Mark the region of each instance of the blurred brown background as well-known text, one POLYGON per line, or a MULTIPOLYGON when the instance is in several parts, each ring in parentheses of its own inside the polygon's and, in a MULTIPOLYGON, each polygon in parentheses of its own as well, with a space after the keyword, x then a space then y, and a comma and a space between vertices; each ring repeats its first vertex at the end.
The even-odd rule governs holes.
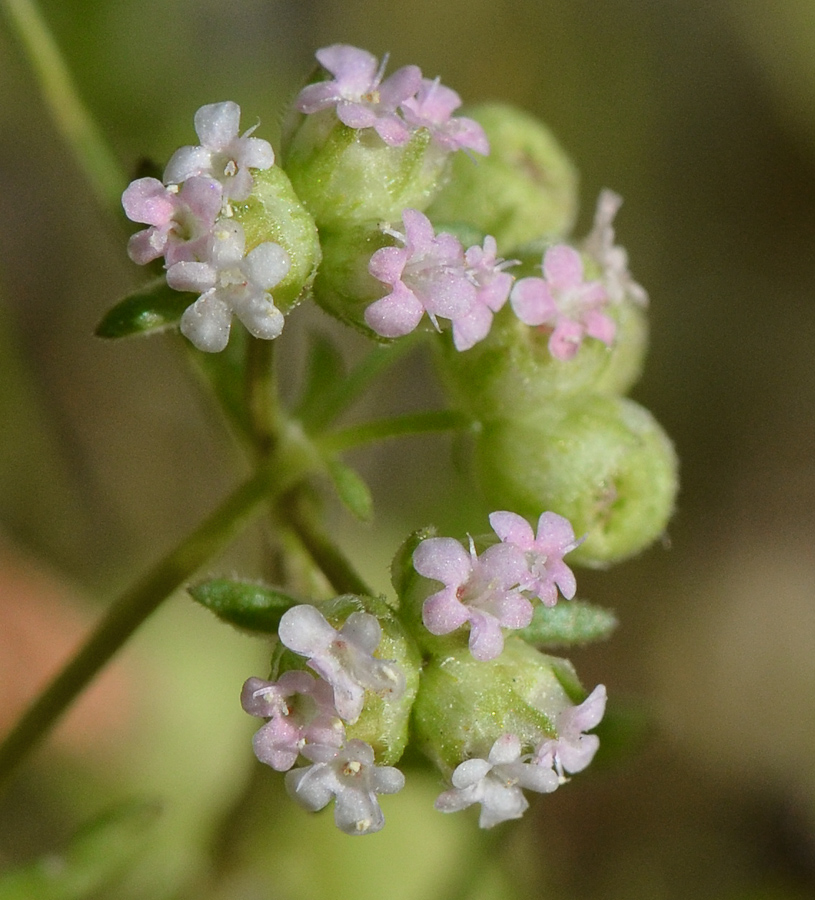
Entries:
MULTIPOLYGON (((391 57, 391 68, 413 61, 472 101, 505 98, 539 115, 555 131, 582 173, 581 234, 588 228, 598 190, 611 187, 626 198, 616 226, 636 277, 651 295, 652 350, 635 397, 650 408, 676 442, 683 469, 679 506, 665 545, 608 572, 578 574, 581 595, 616 608, 623 624, 611 643, 572 655, 587 684, 599 682, 650 716, 649 737, 629 759, 602 766, 540 802, 509 840, 515 876, 489 871, 472 897, 788 899, 815 897, 815 364, 815 5, 809 0, 481 0, 430 2, 207 0, 43 0, 41 6, 89 105, 126 170, 134 172, 142 156, 164 162, 175 147, 193 141, 192 115, 200 104, 235 98, 248 126, 261 119, 260 135, 275 141, 281 111, 310 69, 315 48, 341 40, 391 57)), ((89 621, 120 586, 182 536, 232 484, 237 455, 171 345, 162 339, 106 344, 91 337, 101 313, 140 279, 125 255, 123 226, 99 209, 49 118, 20 48, 0 19, 0 370, 0 518, 8 573, 26 556, 35 581, 49 568, 53 586, 30 601, 32 630, 44 636, 64 605, 89 621)), ((429 897, 466 855, 470 823, 426 813, 436 788, 386 807, 388 828, 352 853, 299 811, 276 811, 266 825, 258 807, 243 826, 221 824, 253 767, 248 741, 252 726, 234 706, 242 678, 262 670, 265 649, 218 628, 180 597, 156 617, 121 658, 125 715, 86 720, 84 752, 103 754, 108 771, 87 771, 73 739, 42 755, 0 806, 0 862, 12 863, 51 847, 107 801, 144 792, 164 798, 168 812, 150 866, 116 897, 316 898, 327 895, 429 897), (212 842, 223 851, 211 879, 190 889, 212 842)), ((479 527, 477 504, 459 500, 467 478, 455 468, 449 442, 434 437, 358 457, 374 483, 380 529, 348 528, 348 546, 384 590, 388 555, 405 532, 429 521, 462 530, 479 527)), ((394 372, 382 394, 403 409, 439 402, 428 367, 420 358, 394 372)), ((224 563, 250 575, 257 550, 250 541, 224 563)), ((1 704, 11 704, 11 683, 32 675, 2 667, 1 704)), ((7 579, 0 581, 0 609, 25 602, 7 579)), ((319 314, 301 313, 298 327, 332 328, 319 314)), ((297 378, 296 351, 286 365, 297 378)))

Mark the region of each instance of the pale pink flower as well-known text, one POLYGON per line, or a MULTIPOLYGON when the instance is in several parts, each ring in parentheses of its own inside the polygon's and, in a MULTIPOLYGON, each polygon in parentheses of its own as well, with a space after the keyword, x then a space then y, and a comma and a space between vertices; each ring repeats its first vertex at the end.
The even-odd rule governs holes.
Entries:
POLYGON ((608 302, 608 294, 600 281, 585 281, 582 261, 579 253, 568 245, 558 244, 548 249, 543 260, 543 278, 531 277, 520 279, 513 288, 509 299, 519 320, 530 326, 545 326, 553 330, 549 340, 549 350, 554 357, 561 360, 571 359, 578 351, 586 334, 610 345, 613 341, 616 329, 615 321, 602 311, 608 302))
POLYGON ((441 84, 439 78, 434 79, 423 79, 417 94, 403 101, 401 107, 408 124, 415 128, 422 127, 429 129, 434 141, 449 152, 467 148, 483 155, 489 155, 489 142, 481 125, 473 119, 465 117, 452 117, 453 111, 460 107, 462 102, 457 92, 441 84))
POLYGON ((422 608, 423 624, 434 635, 448 634, 468 622, 470 626, 469 649, 475 659, 490 660, 502 654, 504 640, 501 627, 516 629, 526 627, 531 621, 533 610, 531 603, 517 588, 527 571, 523 552, 508 544, 499 544, 491 547, 478 557, 471 539, 469 552, 457 541, 451 538, 427 538, 419 544, 413 555, 414 568, 420 575, 442 582, 445 588, 427 597, 422 608))
POLYGON ((240 107, 233 101, 204 105, 196 113, 194 118, 195 130, 201 142, 201 146, 185 146, 176 151, 169 161, 164 173, 164 182, 170 184, 179 184, 196 175, 207 175, 223 184, 225 199, 239 202, 247 199, 251 192, 254 179, 250 169, 266 170, 274 164, 274 152, 269 142, 251 136, 257 125, 239 136, 240 107))
POLYGON ((333 690, 329 684, 303 671, 293 670, 283 673, 276 684, 254 677, 247 680, 242 690, 241 701, 244 710, 251 715, 270 719, 256 733, 253 739, 253 748, 258 759, 278 771, 286 771, 294 765, 298 756, 307 745, 326 746, 337 749, 343 745, 346 732, 333 704, 333 690))
POLYGON ((382 639, 381 627, 376 617, 364 612, 353 612, 339 631, 333 628, 317 608, 306 604, 290 608, 281 618, 278 633, 281 642, 292 651, 307 658, 307 664, 333 687, 335 706, 340 717, 351 724, 357 720, 363 709, 365 691, 370 690, 389 699, 398 699, 405 690, 405 675, 395 661, 379 659, 373 655, 382 639))
POLYGON ((481 828, 490 828, 504 821, 520 818, 529 806, 521 788, 548 794, 558 788, 559 780, 551 767, 541 766, 521 755, 521 744, 519 738, 512 734, 503 734, 493 745, 487 759, 475 758, 464 761, 454 770, 451 780, 454 788, 441 794, 436 800, 435 809, 444 812, 456 812, 477 803, 481 804, 479 824, 481 828))
POLYGON ((553 512, 544 512, 539 518, 536 536, 526 519, 512 512, 498 511, 489 516, 490 523, 501 541, 516 547, 524 553, 528 569, 527 576, 522 579, 521 587, 532 592, 548 607, 556 605, 558 587, 566 599, 573 599, 576 589, 576 581, 573 572, 563 561, 563 556, 576 548, 582 542, 575 539, 574 531, 569 520, 553 512))
POLYGON ((335 797, 335 823, 342 831, 350 835, 359 835, 377 832, 385 825, 385 819, 377 799, 377 794, 392 794, 401 790, 405 782, 403 775, 396 767, 375 765, 374 752, 370 745, 360 740, 350 740, 339 750, 326 747, 308 747, 303 754, 314 760, 311 766, 294 769, 287 773, 285 780, 287 790, 294 799, 311 812, 321 810, 335 797))
POLYGON ((192 177, 179 188, 175 185, 168 187, 155 178, 145 177, 133 181, 122 194, 122 204, 128 219, 152 226, 133 235, 128 242, 128 254, 135 263, 143 265, 163 255, 168 266, 183 260, 199 260, 205 252, 216 220, 221 211, 223 189, 220 183, 207 177, 192 177))
POLYGON ((476 245, 472 246, 465 252, 466 270, 467 276, 477 289, 475 302, 469 312, 454 319, 452 328, 454 344, 457 350, 462 351, 469 349, 487 336, 491 327, 494 314, 502 308, 508 299, 514 278, 503 270, 514 265, 517 261, 507 261, 497 258, 497 245, 493 236, 486 236, 482 246, 476 245))
POLYGON ((391 338, 406 335, 417 327, 425 311, 438 329, 437 317, 455 320, 470 313, 477 299, 477 288, 467 276, 463 247, 456 237, 446 233, 436 234, 428 218, 418 210, 408 209, 403 211, 404 235, 392 231, 405 247, 384 247, 373 253, 369 265, 369 272, 380 281, 392 287, 391 293, 369 305, 365 311, 365 321, 373 331, 382 336, 391 338))
POLYGON ((383 82, 387 57, 379 64, 375 56, 363 50, 346 44, 335 44, 317 51, 316 59, 335 78, 307 85, 297 97, 296 108, 307 115, 335 106, 337 117, 346 125, 354 129, 373 128, 386 144, 393 146, 404 144, 410 138, 410 131, 397 111, 402 103, 417 92, 421 84, 421 72, 417 66, 403 66, 383 82))
POLYGON ((599 684, 581 704, 565 708, 556 718, 555 724, 558 734, 558 738, 545 740, 535 751, 534 759, 536 764, 546 767, 553 766, 557 772, 561 782, 567 780, 563 772, 577 773, 586 768, 591 762, 599 747, 599 738, 595 735, 585 733, 599 724, 605 712, 607 697, 605 686, 599 684))

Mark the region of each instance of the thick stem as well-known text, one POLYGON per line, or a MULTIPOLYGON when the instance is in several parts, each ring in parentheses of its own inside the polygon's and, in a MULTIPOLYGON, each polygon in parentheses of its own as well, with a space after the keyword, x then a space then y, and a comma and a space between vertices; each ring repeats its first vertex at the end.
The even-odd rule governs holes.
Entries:
POLYGON ((272 492, 273 476, 271 469, 263 469, 236 489, 196 530, 114 603, 85 644, 35 701, 0 746, 0 787, 10 777, 16 767, 40 742, 73 701, 123 644, 156 608, 210 558, 228 544, 259 509, 272 492))

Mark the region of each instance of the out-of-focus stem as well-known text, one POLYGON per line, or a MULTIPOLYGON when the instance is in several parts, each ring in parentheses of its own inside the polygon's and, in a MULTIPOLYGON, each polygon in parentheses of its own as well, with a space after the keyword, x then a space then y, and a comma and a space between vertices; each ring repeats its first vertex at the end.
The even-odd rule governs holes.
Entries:
POLYGON ((102 134, 80 97, 74 82, 56 43, 34 0, 0 0, 0 4, 6 11, 10 24, 20 40, 36 77, 46 104, 56 124, 86 174, 101 206, 115 214, 121 213, 120 196, 128 181, 102 134))
POLYGON ((152 612, 216 553, 226 546, 259 510, 276 488, 285 489, 288 485, 279 483, 279 474, 266 467, 241 485, 189 536, 113 604, 84 645, 31 706, 0 746, 0 787, 10 776, 16 767, 43 739, 59 718, 93 678, 152 612))

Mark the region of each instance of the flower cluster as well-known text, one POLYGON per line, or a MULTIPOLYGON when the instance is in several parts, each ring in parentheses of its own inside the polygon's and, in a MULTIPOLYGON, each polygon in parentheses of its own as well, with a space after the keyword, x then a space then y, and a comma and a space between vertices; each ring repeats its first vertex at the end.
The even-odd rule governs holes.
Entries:
POLYGON ((392 288, 390 293, 372 304, 365 310, 365 321, 373 331, 382 336, 391 338, 403 336, 414 330, 426 312, 438 331, 438 317, 451 319, 454 344, 459 351, 467 350, 488 334, 494 314, 506 303, 513 279, 503 270, 514 263, 498 260, 496 242, 488 235, 482 247, 475 244, 466 251, 455 235, 444 233, 436 234, 430 220, 418 210, 406 209, 403 213, 404 233, 388 230, 389 234, 403 243, 403 247, 384 247, 374 252, 369 264, 369 273, 392 288))
POLYGON ((399 699, 405 687, 405 675, 394 661, 378 659, 374 654, 381 642, 381 627, 375 616, 362 612, 352 613, 338 632, 315 606, 299 605, 282 615, 278 633, 281 643, 296 654, 303 657, 320 678, 298 669, 285 671, 275 683, 251 677, 244 685, 241 700, 245 712, 269 719, 252 740, 257 758, 278 771, 286 771, 286 786, 293 797, 310 811, 320 810, 335 798, 335 821, 348 834, 367 834, 382 829, 385 820, 375 795, 396 792, 405 784, 402 774, 392 766, 375 766, 373 747, 360 739, 347 739, 346 726, 356 723, 362 713, 366 690, 388 699, 399 699), (292 769, 301 754, 311 765, 292 769))
POLYGON ((566 600, 574 597, 576 585, 572 571, 563 561, 563 556, 578 546, 571 524, 564 518, 550 511, 540 515, 536 536, 523 516, 500 510, 490 515, 490 522, 501 543, 489 547, 479 557, 471 537, 469 551, 453 538, 427 538, 419 544, 413 556, 414 566, 421 576, 443 582, 444 588, 428 597, 423 603, 422 616, 425 627, 434 635, 448 634, 466 623, 470 625, 469 645, 473 656, 480 660, 490 660, 502 654, 504 640, 501 628, 518 629, 529 625, 533 613, 532 596, 548 607, 556 604, 558 587, 566 600))
POLYGON ((283 327, 283 317, 269 293, 289 272, 291 262, 285 250, 276 242, 264 241, 247 253, 244 228, 232 218, 232 203, 247 200, 253 188, 253 169, 264 170, 274 165, 274 152, 269 142, 251 136, 254 127, 239 135, 240 108, 233 101, 202 106, 195 115, 195 130, 202 144, 184 147, 174 153, 164 171, 164 182, 154 178, 140 178, 130 184, 121 199, 128 219, 150 226, 132 236, 127 250, 134 261, 143 265, 163 256, 167 270, 167 283, 175 290, 199 293, 199 299, 184 312, 180 325, 182 333, 201 350, 217 353, 228 343, 232 314, 237 315, 252 335, 266 339, 278 337, 283 327))
POLYGON ((354 129, 373 128, 383 141, 390 146, 401 146, 410 139, 412 131, 423 128, 429 131, 433 140, 446 150, 469 149, 485 156, 489 151, 489 144, 482 127, 474 120, 464 117, 452 117, 452 113, 461 106, 461 99, 455 91, 440 84, 439 80, 424 79, 418 66, 413 65, 403 66, 383 81, 387 57, 380 64, 371 53, 348 45, 336 44, 317 51, 316 59, 333 78, 308 85, 299 93, 295 106, 301 113, 312 114, 333 107, 340 122, 354 129))

